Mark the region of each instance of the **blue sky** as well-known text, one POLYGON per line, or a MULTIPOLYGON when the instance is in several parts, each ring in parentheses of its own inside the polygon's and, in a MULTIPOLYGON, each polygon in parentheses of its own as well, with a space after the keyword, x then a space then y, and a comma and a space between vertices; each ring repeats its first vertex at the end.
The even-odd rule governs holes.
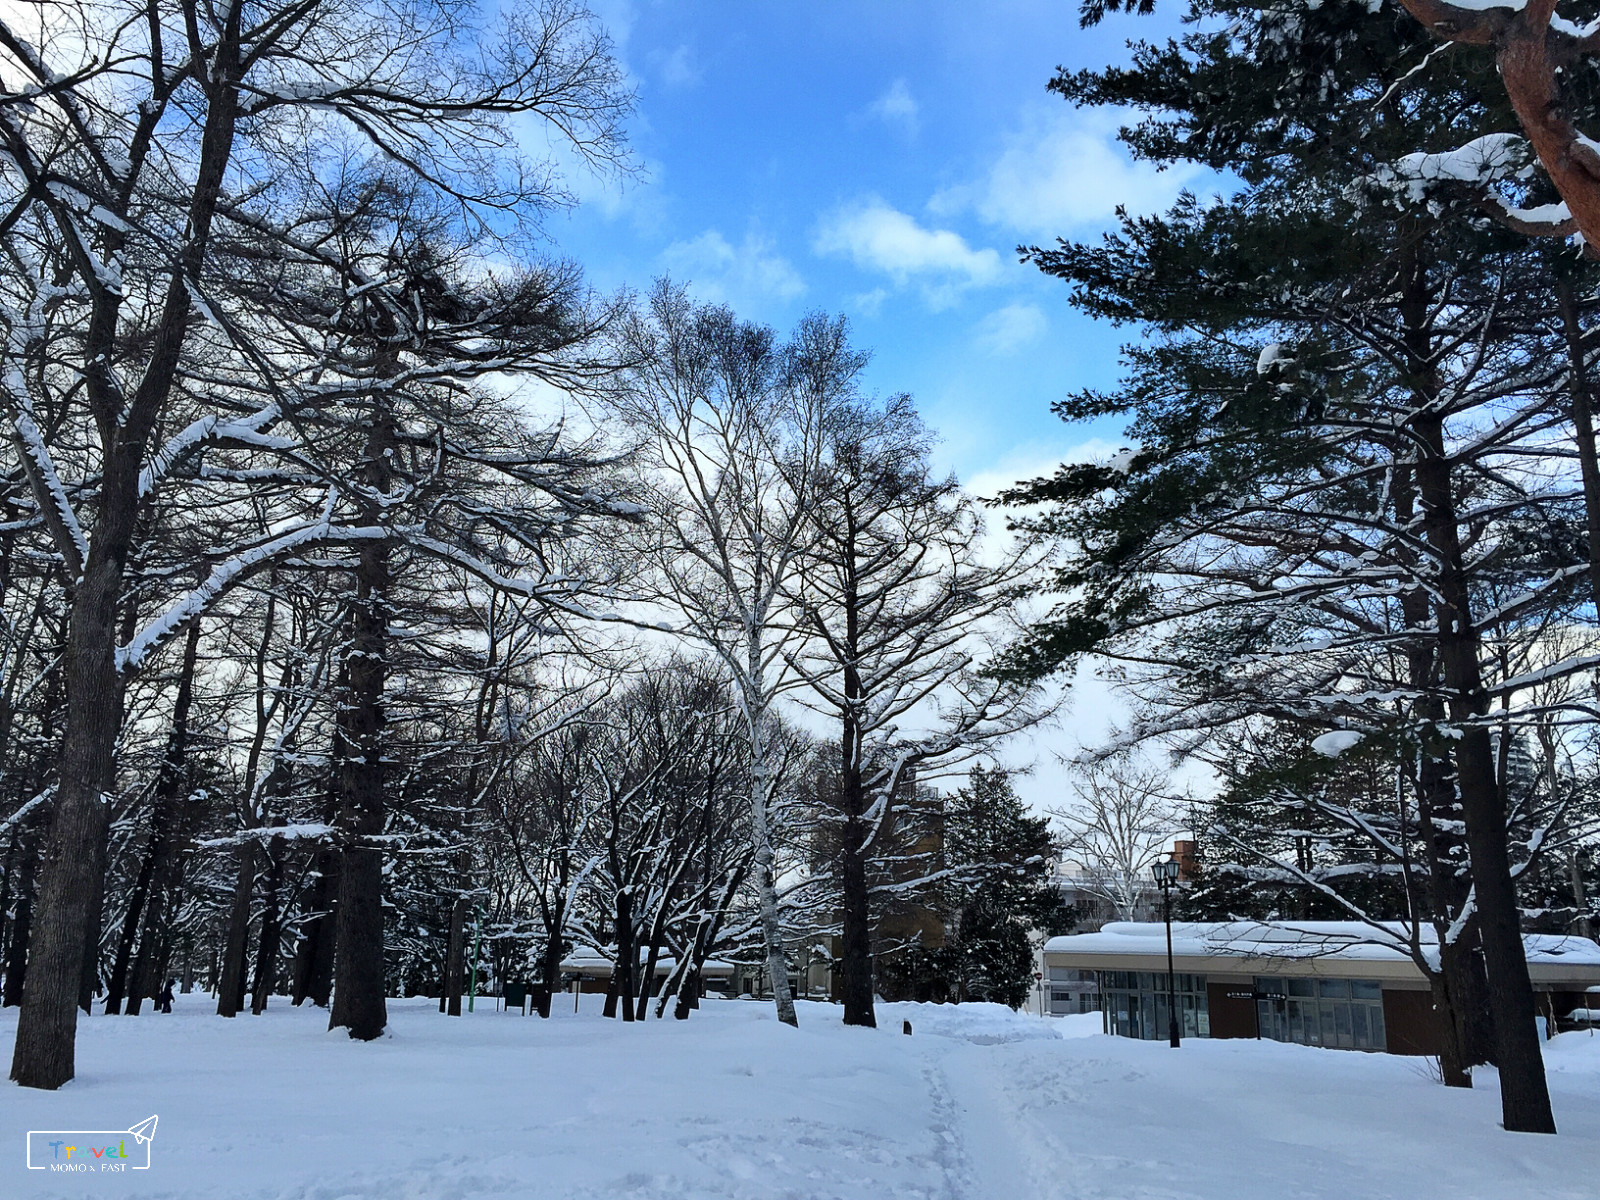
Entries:
POLYGON ((981 493, 1048 468, 1064 456, 1116 445, 1117 428, 1069 430, 1049 413, 1049 403, 1070 389, 1112 382, 1122 333, 1072 312, 1066 287, 1017 262, 1016 244, 1093 235, 1111 225, 1118 202, 1144 212, 1163 206, 1198 176, 1132 163, 1114 139, 1118 116, 1074 110, 1044 89, 1057 65, 1092 66, 1125 59, 1128 36, 1157 36, 1171 22, 1120 16, 1089 32, 1078 29, 1075 4, 1024 0, 972 3, 658 3, 609 0, 596 4, 640 93, 631 135, 644 175, 624 187, 585 181, 581 206, 549 227, 561 252, 579 260, 600 288, 645 287, 660 273, 691 283, 696 293, 783 329, 811 308, 847 314, 858 344, 874 353, 868 383, 879 392, 909 391, 942 439, 941 460, 981 493))

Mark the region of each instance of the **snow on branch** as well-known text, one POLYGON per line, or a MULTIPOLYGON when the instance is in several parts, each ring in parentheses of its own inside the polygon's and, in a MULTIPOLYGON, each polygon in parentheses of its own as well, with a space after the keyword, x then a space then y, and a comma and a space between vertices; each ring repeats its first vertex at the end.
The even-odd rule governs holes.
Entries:
POLYGON ((346 543, 380 539, 390 536, 390 531, 380 526, 337 527, 332 524, 332 510, 336 495, 331 489, 323 512, 317 519, 246 549, 214 567, 206 579, 137 631, 128 644, 117 649, 116 661, 119 671, 132 671, 141 666, 150 653, 170 637, 189 620, 203 613, 240 582, 282 557, 315 544, 346 543))

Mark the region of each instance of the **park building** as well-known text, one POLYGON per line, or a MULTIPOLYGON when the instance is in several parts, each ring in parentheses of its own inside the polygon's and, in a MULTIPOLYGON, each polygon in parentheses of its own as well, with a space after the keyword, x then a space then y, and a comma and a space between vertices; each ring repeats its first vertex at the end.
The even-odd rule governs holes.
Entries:
MULTIPOLYGON (((1406 937, 1402 925, 1387 926, 1394 941, 1362 922, 1173 922, 1173 982, 1181 1035, 1186 1037, 1263 1038, 1306 1045, 1434 1056, 1442 1049, 1427 978, 1409 955, 1396 947, 1406 937)), ((1074 1012, 1091 979, 1106 1034, 1162 1041, 1169 1035, 1166 926, 1158 922, 1115 922, 1096 932, 1051 938, 1043 947, 1045 986, 1064 998, 1051 1004, 1053 1013, 1074 1012)), ((1523 939, 1540 1014, 1551 1032, 1583 1025, 1600 995, 1600 944, 1578 936, 1527 934, 1523 939)), ((1424 951, 1434 934, 1424 930, 1424 951)))

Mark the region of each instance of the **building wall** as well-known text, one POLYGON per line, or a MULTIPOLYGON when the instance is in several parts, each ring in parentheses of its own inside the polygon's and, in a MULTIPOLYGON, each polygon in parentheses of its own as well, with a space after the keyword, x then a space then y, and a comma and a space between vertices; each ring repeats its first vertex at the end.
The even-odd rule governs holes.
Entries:
POLYGON ((1382 993, 1387 1052, 1395 1054, 1421 1056, 1437 1056, 1441 1049, 1441 1039, 1430 991, 1383 988, 1382 993))
POLYGON ((1207 980, 1207 1001, 1210 1017, 1210 1036, 1214 1038, 1254 1038, 1258 1036, 1258 1027, 1256 1003, 1253 999, 1229 996, 1229 992, 1248 992, 1252 989, 1249 980, 1241 983, 1207 980))

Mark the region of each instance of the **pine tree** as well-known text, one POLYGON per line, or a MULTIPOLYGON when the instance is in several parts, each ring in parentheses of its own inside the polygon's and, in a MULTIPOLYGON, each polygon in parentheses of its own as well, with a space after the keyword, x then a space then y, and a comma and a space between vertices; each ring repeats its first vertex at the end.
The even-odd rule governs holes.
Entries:
POLYGON ((996 1002, 1020 1009, 1033 985, 1036 933, 1052 936, 1070 932, 1075 918, 1052 880, 1056 849, 1046 817, 1031 815, 1020 800, 1005 769, 976 766, 971 771, 966 785, 945 800, 943 819, 945 869, 952 880, 940 889, 939 902, 947 927, 947 945, 930 955, 930 966, 944 979, 951 999, 996 1002))
MULTIPOLYGON (((1068 420, 1124 413, 1135 448, 1113 463, 1071 467, 1017 491, 1011 499, 1057 506, 1035 526, 1070 547, 1056 585, 1065 600, 1015 664, 1037 672, 1084 651, 1125 655, 1150 704, 1137 731, 1197 740, 1239 721, 1290 718, 1333 728, 1348 722, 1409 742, 1417 755, 1435 923, 1449 955, 1471 953, 1458 938, 1470 899, 1488 961, 1507 1129, 1552 1130, 1518 922, 1507 821, 1490 739, 1482 627, 1572 608, 1582 515, 1563 485, 1523 491, 1492 465, 1542 453, 1535 443, 1569 414, 1554 325, 1559 277, 1537 250, 1481 216, 1482 195, 1408 153, 1435 138, 1496 129, 1496 93, 1476 90, 1488 60, 1470 54, 1444 79, 1422 73, 1397 83, 1422 34, 1396 13, 1348 3, 1269 10, 1208 2, 1190 5, 1191 31, 1176 43, 1137 46, 1131 68, 1058 75, 1051 87, 1069 100, 1154 110, 1124 137, 1136 154, 1161 162, 1188 160, 1235 173, 1243 186, 1225 201, 1184 196, 1169 215, 1129 221, 1103 244, 1027 251, 1044 271, 1072 283, 1079 308, 1146 328, 1154 340, 1128 348, 1129 380, 1120 391, 1074 396, 1057 407, 1068 420), (1464 829, 1473 886, 1459 869, 1459 829, 1464 829)), ((1541 199, 1536 179, 1517 198, 1541 199)))

